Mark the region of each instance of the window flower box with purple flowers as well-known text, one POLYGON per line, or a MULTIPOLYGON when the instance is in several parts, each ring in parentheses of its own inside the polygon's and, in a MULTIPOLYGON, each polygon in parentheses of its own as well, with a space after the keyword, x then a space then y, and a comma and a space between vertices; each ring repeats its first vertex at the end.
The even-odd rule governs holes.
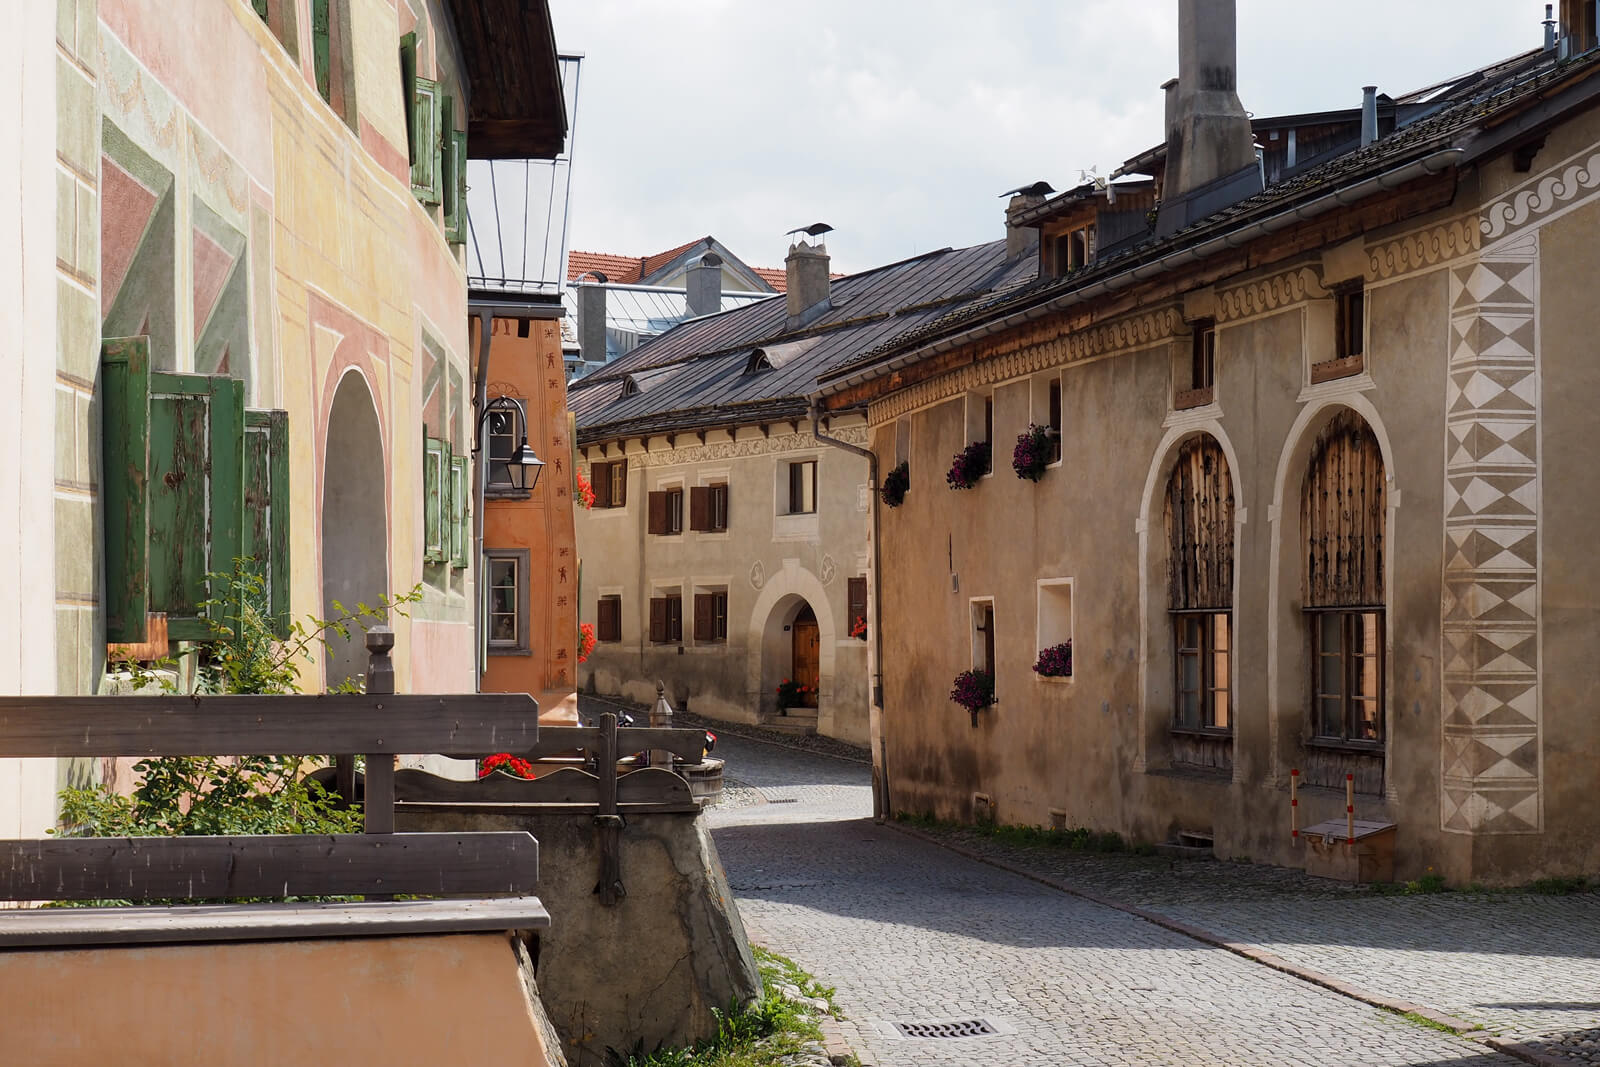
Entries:
POLYGON ((956 676, 951 694, 951 700, 968 710, 972 719, 972 725, 976 728, 978 712, 984 708, 992 706, 995 692, 994 677, 991 672, 977 669, 962 672, 956 676))
POLYGON ((1071 640, 1039 651, 1039 658, 1032 669, 1042 677, 1051 678, 1070 678, 1072 674, 1072 649, 1071 640))
POLYGON ((1014 449, 1012 466, 1018 478, 1036 482, 1042 477, 1049 464, 1056 458, 1055 448, 1050 437, 1058 432, 1046 427, 1031 423, 1024 432, 1018 435, 1014 449))
POLYGON ((909 487, 909 463, 901 462, 887 473, 883 478, 879 492, 885 505, 892 508, 899 507, 903 502, 909 487))
POLYGON ((954 456, 952 465, 947 474, 947 483, 951 489, 970 489, 985 475, 990 472, 992 447, 989 441, 978 441, 970 444, 954 456))

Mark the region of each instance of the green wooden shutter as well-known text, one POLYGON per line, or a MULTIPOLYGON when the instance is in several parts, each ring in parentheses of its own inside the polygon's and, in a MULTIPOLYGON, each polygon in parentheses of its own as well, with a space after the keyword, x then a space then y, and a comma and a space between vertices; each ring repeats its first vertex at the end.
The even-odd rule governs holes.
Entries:
POLYGON ((318 92, 325 101, 331 103, 331 43, 330 0, 311 0, 313 48, 315 76, 318 92))
POLYGON ((245 456, 243 557, 252 562, 264 585, 264 609, 271 620, 275 636, 287 639, 289 631, 289 493, 287 412, 280 410, 247 410, 245 414, 245 456))
POLYGON ((401 36, 399 55, 401 71, 403 107, 405 112, 408 149, 408 162, 414 166, 417 159, 416 122, 416 85, 417 57, 416 34, 412 32, 401 36))
POLYGON ((466 132, 458 130, 450 131, 446 146, 450 164, 447 170, 445 193, 447 205, 450 197, 454 197, 454 207, 447 206, 445 222, 447 239, 454 243, 465 243, 467 234, 467 181, 466 132))
POLYGON ((466 568, 468 547, 467 522, 469 511, 467 465, 467 456, 451 456, 449 461, 451 510, 450 534, 450 562, 454 568, 466 568))
POLYGON ((455 244, 463 241, 464 205, 462 195, 465 160, 458 152, 457 131, 454 126, 454 100, 449 94, 440 94, 440 186, 443 221, 447 239, 455 244))
POLYGON ((214 636, 213 624, 222 624, 231 611, 227 604, 208 604, 207 573, 231 574, 242 551, 244 383, 229 377, 151 372, 150 377, 147 479, 150 610, 166 612, 169 637, 176 640, 205 640, 214 636))
POLYGON ((259 17, 265 22, 269 20, 268 0, 252 0, 252 6, 259 17))
POLYGON ((448 491, 445 456, 447 446, 444 441, 425 436, 424 478, 424 560, 428 562, 443 562, 447 557, 446 527, 444 522, 445 511, 445 495, 448 491))
POLYGON ((105 508, 106 640, 118 643, 137 643, 147 640, 146 617, 149 605, 146 479, 149 418, 149 338, 107 338, 102 344, 102 496, 105 508))
POLYGON ((440 130, 440 97, 437 84, 433 80, 417 77, 415 81, 412 138, 415 154, 411 170, 413 193, 423 204, 436 204, 440 202, 439 148, 440 130))

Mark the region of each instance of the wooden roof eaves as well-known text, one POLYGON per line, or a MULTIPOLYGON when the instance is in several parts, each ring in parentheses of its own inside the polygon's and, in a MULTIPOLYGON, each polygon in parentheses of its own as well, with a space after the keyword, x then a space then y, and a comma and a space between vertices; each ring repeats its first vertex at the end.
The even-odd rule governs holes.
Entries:
POLYGON ((808 399, 803 396, 795 396, 730 405, 719 405, 651 414, 625 420, 578 429, 576 444, 581 448, 600 444, 674 433, 688 433, 712 429, 730 429, 779 421, 790 421, 808 413, 808 399))

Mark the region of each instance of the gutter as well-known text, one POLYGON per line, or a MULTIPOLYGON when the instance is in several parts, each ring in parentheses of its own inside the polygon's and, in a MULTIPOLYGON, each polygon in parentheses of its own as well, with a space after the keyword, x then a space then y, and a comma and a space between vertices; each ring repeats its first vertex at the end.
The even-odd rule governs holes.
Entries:
POLYGON ((473 433, 472 452, 473 457, 474 553, 471 569, 474 579, 473 617, 471 630, 474 635, 474 692, 481 692, 482 677, 486 670, 487 635, 484 624, 486 602, 481 563, 484 557, 484 514, 486 477, 485 464, 477 459, 482 443, 480 418, 487 402, 487 382, 490 347, 495 305, 484 305, 477 308, 480 330, 477 367, 474 385, 473 433))
POLYGON ((873 671, 869 713, 869 742, 871 746, 874 784, 873 793, 873 819, 882 823, 889 815, 886 751, 882 737, 883 679, 882 673, 883 655, 882 632, 880 622, 881 588, 879 462, 875 452, 826 435, 820 428, 820 404, 813 399, 809 410, 812 432, 817 440, 866 459, 869 464, 869 489, 871 496, 872 595, 868 623, 873 639, 873 671))
POLYGON ((1435 151, 1412 162, 1293 207, 1246 226, 1131 267, 1109 277, 1013 313, 911 349, 888 360, 819 387, 813 399, 829 396, 861 383, 881 377, 910 364, 1121 289, 1183 265, 1203 259, 1282 230, 1294 224, 1358 202, 1419 177, 1436 174, 1459 162, 1466 149, 1452 147, 1435 151))

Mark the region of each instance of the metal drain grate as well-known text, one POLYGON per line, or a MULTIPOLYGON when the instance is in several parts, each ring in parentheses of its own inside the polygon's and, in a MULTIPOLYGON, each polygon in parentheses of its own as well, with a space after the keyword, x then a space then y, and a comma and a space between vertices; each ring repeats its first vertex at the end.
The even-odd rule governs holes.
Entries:
POLYGON ((796 803, 798 802, 798 798, 768 798, 768 803, 773 804, 783 804, 796 803))
POLYGON ((895 1026, 902 1036, 913 1038, 948 1039, 979 1037, 999 1033, 986 1019, 972 1019, 945 1022, 893 1022, 895 1026))

